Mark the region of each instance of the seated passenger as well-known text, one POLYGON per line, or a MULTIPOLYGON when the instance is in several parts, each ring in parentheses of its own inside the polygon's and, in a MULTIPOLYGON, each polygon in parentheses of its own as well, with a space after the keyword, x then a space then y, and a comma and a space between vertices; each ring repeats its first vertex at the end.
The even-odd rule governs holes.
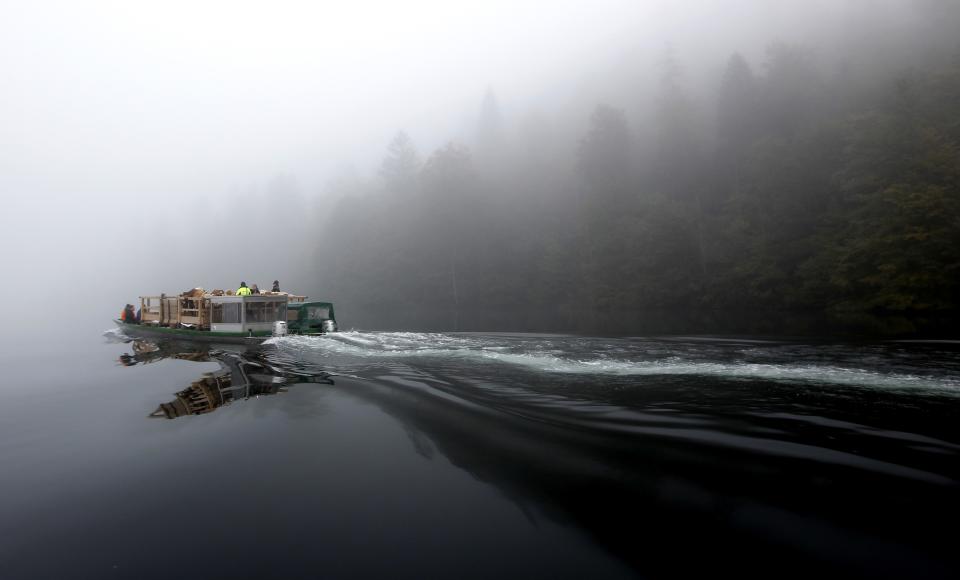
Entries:
POLYGON ((251 295, 251 291, 249 287, 247 287, 246 282, 242 281, 239 288, 237 289, 236 294, 238 296, 247 296, 251 295))
POLYGON ((251 288, 251 293, 255 295, 261 294, 260 293, 260 291, 257 285, 258 284, 253 284, 251 288))
POLYGON ((121 321, 131 324, 137 324, 137 317, 134 311, 133 305, 127 304, 124 308, 121 314, 121 321))

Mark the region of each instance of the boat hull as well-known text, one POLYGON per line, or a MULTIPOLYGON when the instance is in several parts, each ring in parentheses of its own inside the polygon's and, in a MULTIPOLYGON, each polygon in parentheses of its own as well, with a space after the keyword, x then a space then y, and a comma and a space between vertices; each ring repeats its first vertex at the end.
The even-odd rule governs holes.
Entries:
POLYGON ((272 337, 272 332, 254 332, 252 336, 239 333, 219 332, 178 328, 171 328, 147 325, 131 324, 118 320, 114 321, 126 335, 136 338, 172 338, 215 343, 248 344, 258 344, 272 337))

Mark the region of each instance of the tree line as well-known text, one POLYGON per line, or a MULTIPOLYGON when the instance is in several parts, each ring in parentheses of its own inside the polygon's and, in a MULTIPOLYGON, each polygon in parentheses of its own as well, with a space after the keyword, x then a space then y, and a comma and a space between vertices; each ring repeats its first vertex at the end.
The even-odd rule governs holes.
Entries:
POLYGON ((422 158, 411 138, 401 131, 389 145, 377 178, 338 184, 338 202, 328 210, 317 240, 318 277, 325 294, 367 326, 400 326, 435 312, 434 326, 466 330, 497 326, 497 312, 532 330, 602 330, 606 320, 651 320, 658 313, 739 315, 768 320, 771 331, 787 318, 859 320, 895 316, 894 333, 919 330, 918 321, 941 321, 956 317, 960 285, 960 54, 930 59, 921 67, 860 75, 847 70, 827 75, 805 48, 776 43, 759 69, 738 53, 729 57, 714 98, 696 100, 684 89, 683 68, 668 51, 662 60, 655 108, 640 127, 619 104, 599 104, 588 113, 587 130, 569 141, 545 119, 532 114, 518 128, 505 126, 494 95, 488 92, 479 110, 476 137, 470 145, 451 143, 422 158))

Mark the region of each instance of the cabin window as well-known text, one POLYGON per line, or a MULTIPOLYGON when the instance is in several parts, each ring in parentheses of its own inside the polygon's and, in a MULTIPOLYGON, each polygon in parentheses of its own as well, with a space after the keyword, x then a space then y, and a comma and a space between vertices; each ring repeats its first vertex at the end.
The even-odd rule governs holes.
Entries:
POLYGON ((245 304, 246 323, 258 323, 273 322, 279 320, 284 320, 286 317, 286 304, 281 302, 249 302, 245 304))
POLYGON ((325 307, 310 307, 308 310, 308 320, 322 321, 323 320, 329 319, 329 308, 325 307))
POLYGON ((266 304, 262 302, 249 302, 245 304, 245 319, 246 323, 261 323, 266 321, 264 308, 266 304))
POLYGON ((212 306, 212 310, 211 319, 212 323, 240 323, 240 303, 214 303, 212 306))

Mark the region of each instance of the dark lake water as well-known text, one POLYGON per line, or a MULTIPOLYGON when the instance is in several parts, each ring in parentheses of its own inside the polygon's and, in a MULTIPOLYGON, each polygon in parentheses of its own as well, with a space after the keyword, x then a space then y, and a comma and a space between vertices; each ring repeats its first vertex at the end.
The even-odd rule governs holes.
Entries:
POLYGON ((595 338, 561 335, 346 332, 324 337, 275 339, 257 348, 127 340, 110 330, 65 349, 36 344, 5 354, 0 421, 0 578, 665 578, 703 574, 757 577, 796 577, 827 573, 853 577, 956 577, 960 560, 955 538, 960 515, 960 347, 950 343, 840 343, 682 337, 656 338, 595 338))

